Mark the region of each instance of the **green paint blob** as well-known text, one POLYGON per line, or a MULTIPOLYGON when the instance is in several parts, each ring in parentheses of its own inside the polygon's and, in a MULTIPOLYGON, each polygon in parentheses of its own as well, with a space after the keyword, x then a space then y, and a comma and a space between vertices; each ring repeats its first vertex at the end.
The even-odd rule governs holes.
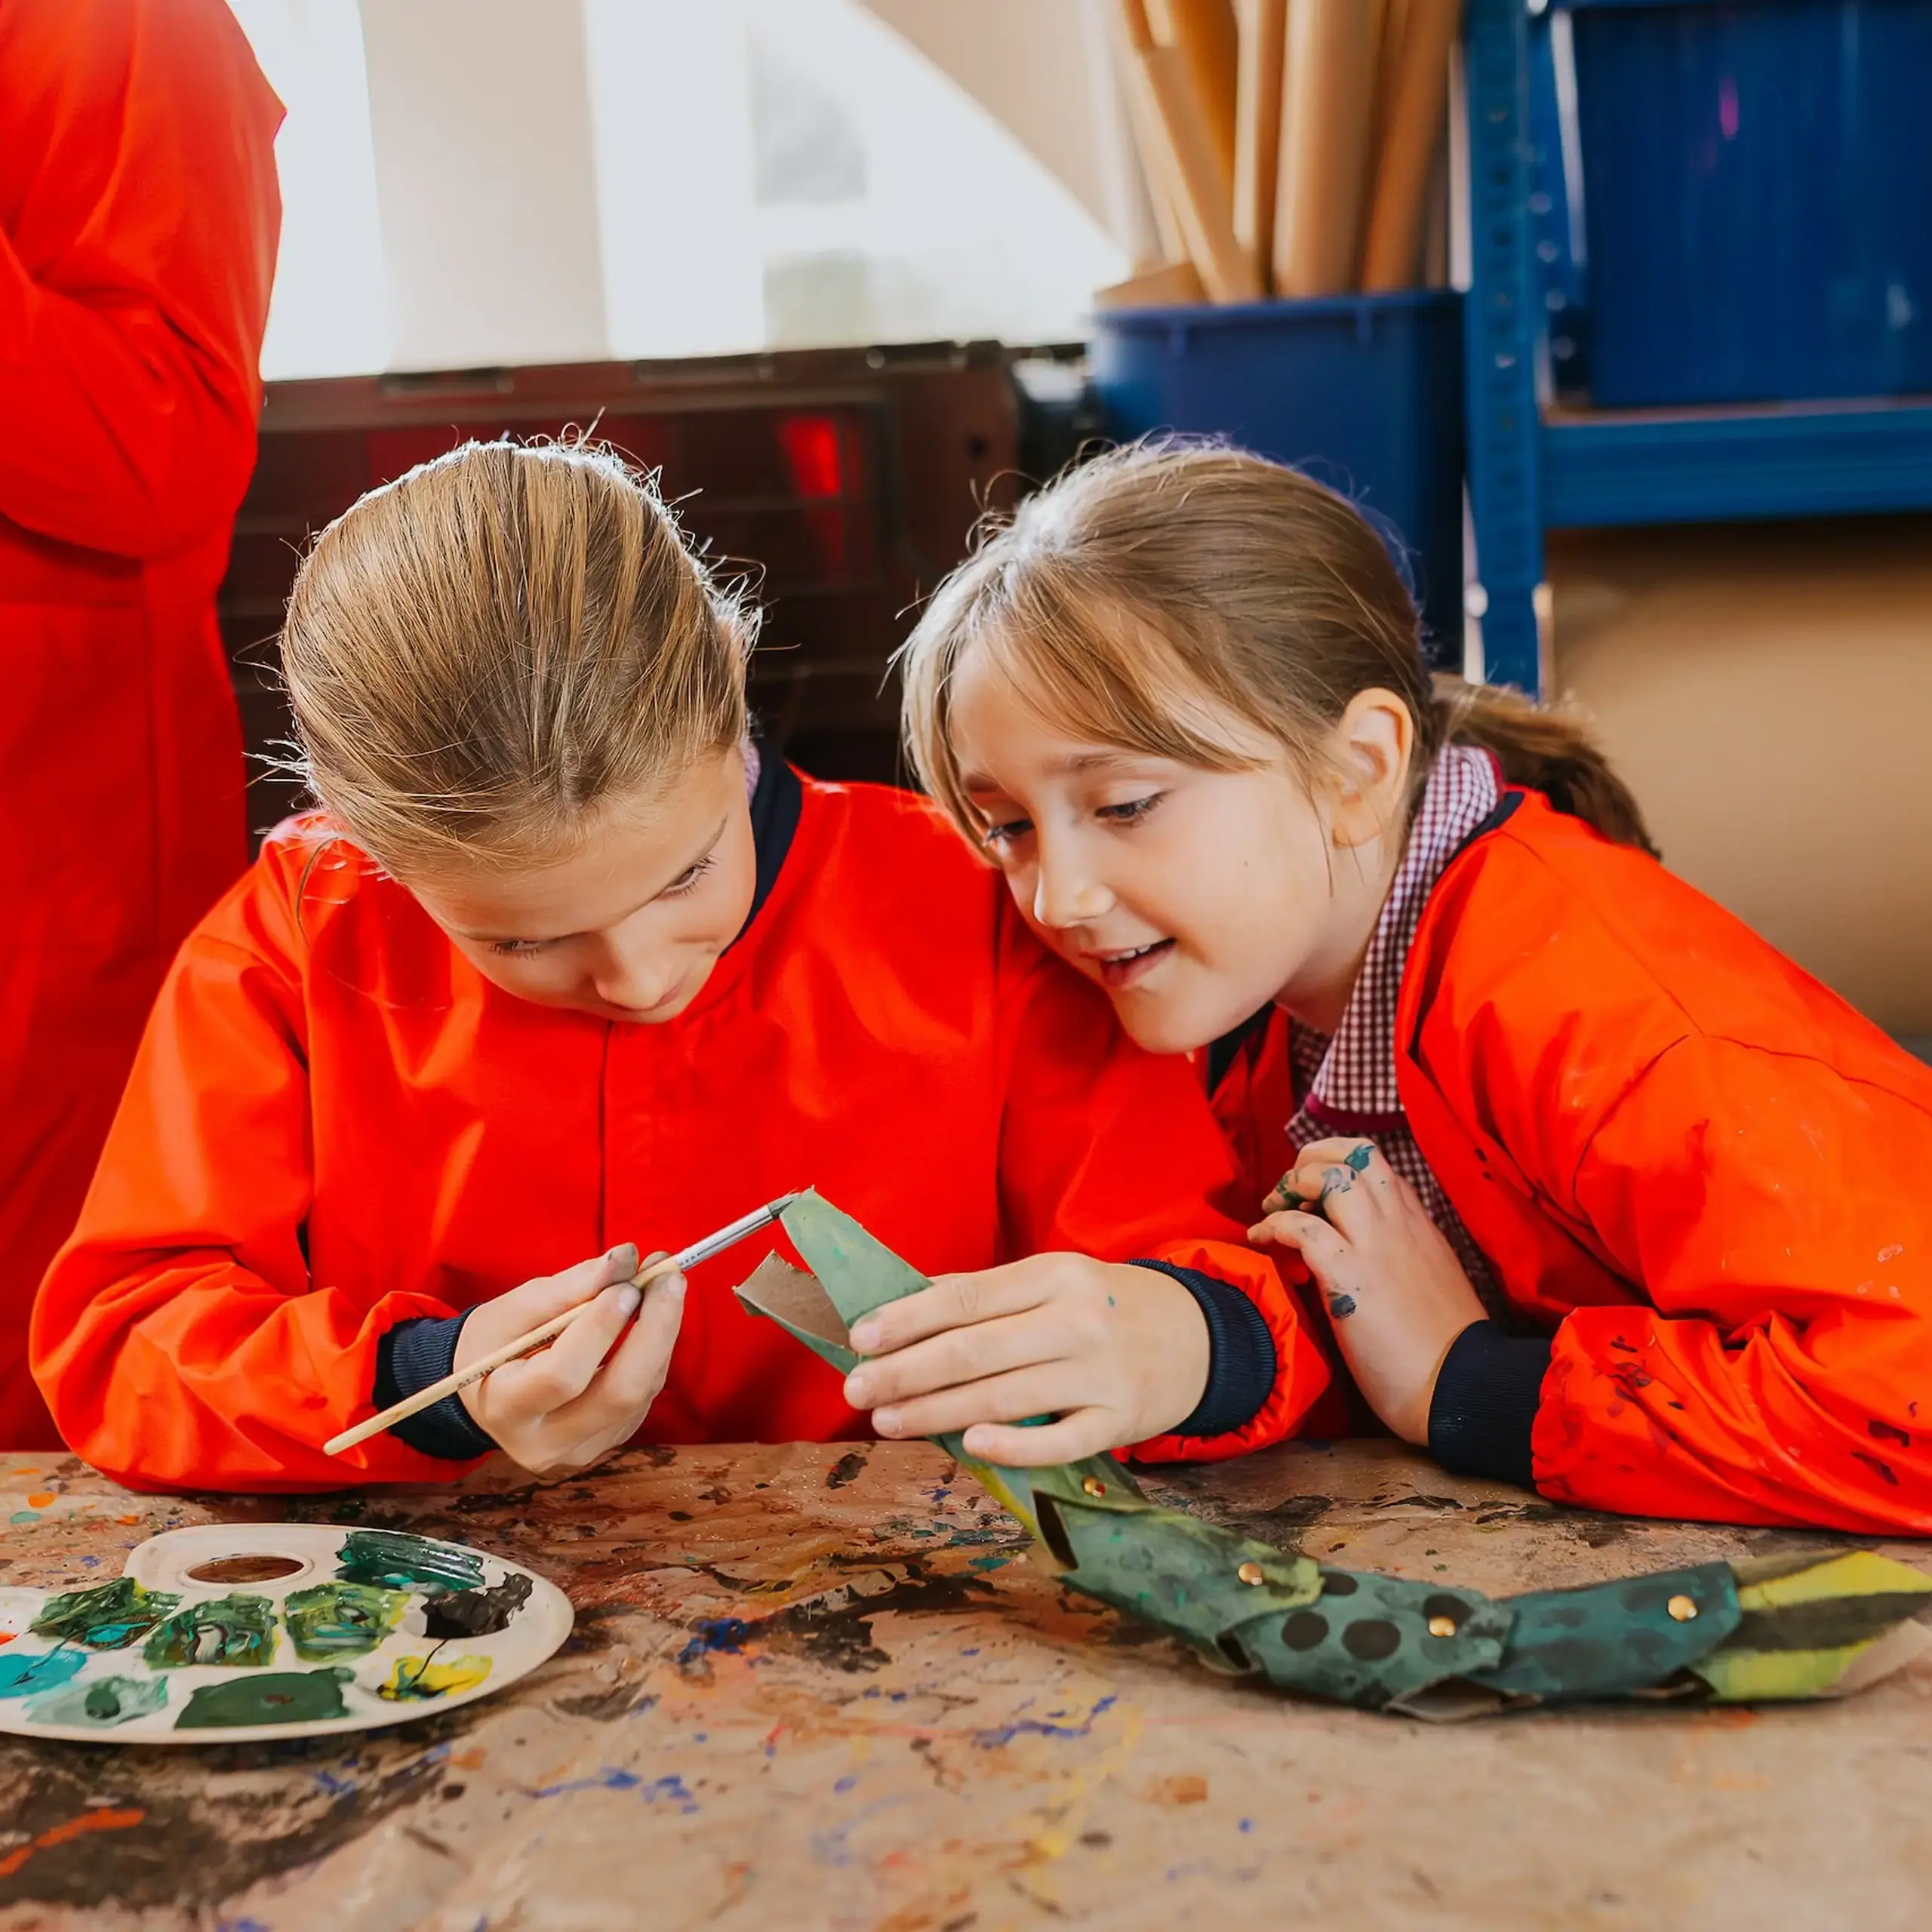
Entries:
POLYGON ((106 1730, 160 1710, 167 1702, 168 1680, 163 1678, 111 1675, 46 1692, 27 1704, 25 1712, 30 1722, 106 1730))
POLYGON ((398 1624, 410 1600, 407 1592, 358 1583, 337 1581, 318 1585, 291 1593, 284 1603, 285 1619, 297 1656, 306 1662, 326 1662, 335 1658, 365 1655, 374 1649, 398 1624))
POLYGON ((109 1583, 49 1598, 30 1626, 33 1634, 100 1651, 127 1648, 173 1611, 181 1600, 178 1594, 152 1592, 125 1575, 109 1583))
POLYGON ((239 1592, 192 1602, 152 1632, 144 1648, 144 1660, 151 1669, 165 1669, 201 1664, 253 1668, 266 1665, 272 1659, 275 1643, 274 1607, 269 1598, 239 1592))
POLYGON ((480 1557, 475 1552, 400 1532, 379 1530, 353 1531, 346 1536, 339 1551, 337 1575, 342 1580, 386 1589, 431 1593, 480 1588, 484 1580, 480 1557))
POLYGON ((176 1728, 215 1727, 305 1723, 343 1718, 349 1715, 343 1698, 343 1687, 352 1681, 352 1672, 344 1666, 331 1666, 300 1672, 269 1672, 202 1686, 195 1690, 176 1721, 176 1728))

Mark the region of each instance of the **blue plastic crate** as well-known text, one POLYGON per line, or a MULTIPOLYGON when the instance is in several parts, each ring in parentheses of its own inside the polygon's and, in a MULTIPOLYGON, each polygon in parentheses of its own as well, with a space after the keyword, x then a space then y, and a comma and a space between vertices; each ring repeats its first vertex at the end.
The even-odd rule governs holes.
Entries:
POLYGON ((1720 5, 1575 5, 1572 12, 1589 303, 1589 389, 1598 408, 1894 396, 1932 389, 1932 141, 1925 125, 1932 95, 1932 0, 1761 0, 1720 5))
POLYGON ((1109 433, 1123 439, 1160 429, 1224 435, 1241 445, 1300 469, 1355 499, 1380 528, 1410 577, 1438 661, 1458 666, 1461 660, 1463 388, 1461 297, 1454 291, 1430 290, 1291 302, 1115 310, 1094 317, 1092 372, 1109 433))

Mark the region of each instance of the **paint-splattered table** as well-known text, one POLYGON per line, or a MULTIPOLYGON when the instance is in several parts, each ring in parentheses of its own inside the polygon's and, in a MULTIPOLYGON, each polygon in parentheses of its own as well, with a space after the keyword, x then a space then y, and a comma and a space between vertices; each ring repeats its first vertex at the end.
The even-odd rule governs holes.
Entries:
MULTIPOLYGON (((1291 1702, 1212 1676, 1172 1644, 1067 1595, 1026 1560, 1017 1528, 930 1447, 795 1446, 631 1452, 588 1478, 535 1489, 495 1466, 453 1491, 288 1500, 136 1497, 69 1462, 0 1457, 0 1583, 62 1585, 117 1574, 131 1545, 180 1523, 288 1518, 408 1527, 472 1543, 550 1575, 574 1600, 577 1631, 558 1658, 497 1700, 361 1739, 172 1750, 0 1740, 0 1926, 336 1932, 340 1928, 817 1927, 961 1932, 1039 1925, 1389 1927, 1924 1927, 1932 1894, 1932 1666, 1919 1666, 1844 1705, 1760 1713, 1637 1709, 1536 1715, 1443 1729, 1291 1702)), ((1823 1539, 1594 1518, 1452 1478, 1389 1444, 1294 1447, 1153 1485, 1209 1515, 1346 1563, 1505 1592, 1823 1539)), ((1932 1549, 1893 1544, 1892 1552, 1932 1566, 1932 1549)))

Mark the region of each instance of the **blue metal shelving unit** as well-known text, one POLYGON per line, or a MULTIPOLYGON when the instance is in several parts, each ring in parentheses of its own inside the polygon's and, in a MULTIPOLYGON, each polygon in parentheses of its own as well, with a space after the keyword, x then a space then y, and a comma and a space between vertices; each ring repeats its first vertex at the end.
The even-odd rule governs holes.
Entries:
POLYGON ((1546 528, 1804 516, 1932 508, 1932 398, 1605 411, 1553 404, 1548 395, 1549 201, 1537 181, 1531 78, 1534 62, 1546 58, 1549 12, 1593 6, 1657 5, 1657 0, 1468 0, 1466 72, 1469 132, 1472 271, 1465 332, 1469 486, 1487 677, 1534 691, 1541 678, 1537 602, 1546 528))

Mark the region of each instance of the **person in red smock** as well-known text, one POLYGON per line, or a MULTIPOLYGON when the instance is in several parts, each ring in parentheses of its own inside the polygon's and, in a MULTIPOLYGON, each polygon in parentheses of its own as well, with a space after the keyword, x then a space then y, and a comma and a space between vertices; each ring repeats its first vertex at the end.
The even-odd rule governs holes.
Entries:
POLYGON ((241 732, 213 609, 233 516, 253 466, 260 393, 258 366, 280 220, 272 145, 281 112, 223 0, 8 0, 0 8, 0 1447, 47 1447, 57 1438, 26 1361, 27 1321, 38 1278, 74 1222, 148 1010, 177 943, 246 863, 241 732))
POLYGON ((502 445, 460 451, 367 497, 318 540, 291 599, 283 662, 315 787, 330 816, 287 825, 186 943, 161 995, 77 1231, 48 1275, 33 1327, 35 1368, 66 1438, 93 1464, 137 1486, 294 1488, 435 1478, 496 1445, 540 1474, 583 1467, 639 1430, 659 1442, 852 1437, 964 1429, 977 1454, 1044 1462, 1137 1441, 1152 1455, 1226 1455, 1286 1433, 1327 1375, 1273 1268, 1209 1202, 1233 1168, 1191 1069, 1126 1041, 1103 998, 1042 949, 928 803, 883 788, 812 783, 743 737, 746 617, 684 550, 667 513, 613 459, 502 445), (784 1191, 813 1185, 940 1283, 847 1383, 731 1297, 771 1238, 638 1294, 638 1239, 676 1249, 784 1191), (340 1429, 572 1305, 595 1303, 561 1340, 338 1459, 321 1446, 340 1429))
POLYGON ((1512 696, 1426 675, 1413 605, 1380 541, 1351 504, 1293 472, 1229 449, 1179 445, 1112 453, 1044 491, 934 596, 905 656, 909 741, 928 784, 998 862, 1035 930, 1107 990, 1129 1033, 1152 1048, 1198 1051, 1246 1172, 1252 1236, 1301 1257, 1334 1352, 1380 1422, 1454 1469, 1523 1483, 1564 1502, 1633 1514, 1927 1535, 1932 1520, 1932 1071, 1656 860, 1634 801, 1578 728, 1512 696))

